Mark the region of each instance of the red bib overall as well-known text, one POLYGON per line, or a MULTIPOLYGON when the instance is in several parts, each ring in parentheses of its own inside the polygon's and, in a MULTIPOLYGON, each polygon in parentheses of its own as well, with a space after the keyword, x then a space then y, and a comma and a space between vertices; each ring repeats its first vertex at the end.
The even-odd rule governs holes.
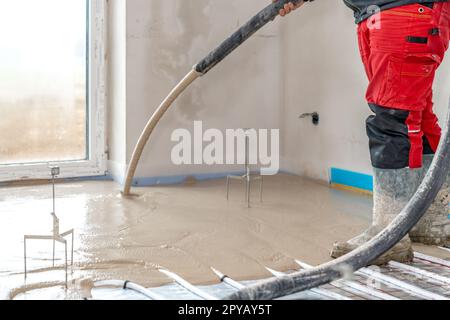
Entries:
POLYGON ((366 96, 368 102, 374 114, 367 121, 367 131, 369 136, 372 162, 374 167, 387 169, 418 168, 422 166, 423 153, 435 153, 442 133, 437 118, 433 111, 433 94, 432 87, 436 72, 443 59, 449 43, 450 2, 427 5, 413 4, 386 10, 359 24, 358 28, 359 46, 366 72, 370 82, 366 96))

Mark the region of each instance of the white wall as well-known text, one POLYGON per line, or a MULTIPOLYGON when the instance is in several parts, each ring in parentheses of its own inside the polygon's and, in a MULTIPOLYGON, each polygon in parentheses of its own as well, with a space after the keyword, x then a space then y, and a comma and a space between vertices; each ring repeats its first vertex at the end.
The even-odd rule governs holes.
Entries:
POLYGON ((284 74, 285 78, 284 93, 285 99, 283 113, 284 142, 283 149, 284 166, 289 172, 324 180, 328 179, 328 169, 332 166, 364 172, 369 172, 369 159, 364 121, 369 114, 364 98, 365 88, 367 81, 359 57, 355 27, 351 11, 339 1, 318 1, 310 5, 306 5, 295 17, 291 17, 283 24, 284 44, 284 74), (316 110, 321 116, 320 126, 314 127, 309 120, 299 120, 298 115, 316 110))
MULTIPOLYGON (((244 2, 239 0, 197 0, 193 1, 179 0, 126 0, 126 157, 128 161, 139 136, 150 116, 162 100, 179 80, 201 59, 249 18, 261 7, 261 0, 248 0, 244 2)), ((144 154, 136 176, 141 177, 168 176, 183 173, 192 173, 230 171, 237 168, 190 166, 177 167, 171 164, 170 153, 174 144, 169 140, 173 130, 179 128, 192 128, 194 120, 202 120, 205 126, 219 129, 252 127, 259 128, 279 128, 281 93, 281 39, 279 29, 279 24, 275 23, 256 35, 204 78, 200 79, 188 89, 168 113, 155 132, 144 154)), ((114 153, 117 146, 111 146, 111 152, 114 153)), ((123 152, 119 146, 118 153, 123 152)))
POLYGON ((126 0, 114 0, 109 2, 108 7, 108 53, 107 58, 108 66, 107 107, 108 122, 107 129, 107 142, 109 154, 109 161, 108 166, 109 170, 113 176, 118 177, 123 176, 126 166, 126 94, 126 0))
MULTIPOLYGON (((360 61, 355 26, 352 13, 341 1, 317 1, 306 6, 283 23, 282 28, 283 35, 284 79, 284 100, 282 115, 284 132, 283 163, 285 169, 293 173, 323 180, 328 180, 328 168, 334 167, 372 174, 365 127, 365 119, 371 114, 364 98, 367 82, 362 63, 360 61), (321 125, 315 128, 309 121, 297 119, 300 113, 318 111, 321 116, 321 125)), ((450 91, 449 64, 448 58, 439 72, 435 86, 436 96, 436 109, 443 121, 450 91)))
MULTIPOLYGON (((279 19, 262 30, 208 74, 190 87, 167 114, 155 132, 145 152, 136 176, 141 177, 165 176, 206 172, 215 173, 237 169, 227 167, 187 166, 177 167, 171 164, 170 153, 173 143, 169 140, 173 130, 180 127, 191 128, 194 120, 202 120, 206 126, 222 129, 247 127, 264 128, 280 128, 282 139, 282 169, 297 174, 327 181, 330 166, 362 172, 371 173, 365 124, 369 111, 364 98, 367 81, 360 61, 352 12, 340 1, 315 1, 285 19, 279 19), (309 120, 298 120, 300 113, 318 111, 321 116, 321 125, 315 128, 309 120)), ((110 38, 110 109, 110 151, 114 176, 121 178, 138 137, 150 116, 172 87, 204 56, 260 9, 266 2, 258 0, 110 0, 110 14, 113 19, 110 38)), ((437 108, 441 116, 446 108, 450 81, 444 70, 448 68, 448 60, 437 77, 437 108)))

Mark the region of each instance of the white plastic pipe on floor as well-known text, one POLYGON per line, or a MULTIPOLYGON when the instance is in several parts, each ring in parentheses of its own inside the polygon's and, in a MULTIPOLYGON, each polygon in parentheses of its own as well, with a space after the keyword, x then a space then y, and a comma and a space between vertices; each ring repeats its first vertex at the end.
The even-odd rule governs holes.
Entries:
MULTIPOLYGON (((418 287, 397 279, 372 270, 368 268, 363 268, 358 271, 354 274, 362 275, 379 281, 389 286, 399 288, 412 295, 427 299, 434 300, 449 300, 449 299, 441 295, 422 289, 418 287)), ((301 261, 296 261, 300 266, 304 265, 301 261)))
POLYGON ((226 284, 235 289, 239 290, 244 288, 246 287, 242 284, 232 279, 221 272, 211 267, 211 270, 218 276, 221 281, 222 282, 226 284))
POLYGON ((417 259, 426 261, 443 266, 450 267, 450 261, 426 255, 421 253, 415 252, 414 255, 417 259))
MULTIPOLYGON (((347 286, 361 292, 373 297, 375 297, 384 300, 400 300, 400 299, 386 293, 382 292, 379 291, 369 287, 370 286, 365 286, 353 281, 341 280, 334 282, 331 284, 340 286, 341 285, 347 286)), ((303 262, 299 260, 296 260, 296 263, 300 266, 305 269, 310 269, 314 267, 310 265, 303 262)))
POLYGON ((167 276, 173 280, 178 284, 190 292, 198 296, 203 299, 208 300, 219 300, 217 297, 213 296, 198 288, 194 286, 176 274, 167 270, 163 269, 159 269, 159 271, 167 276))
POLYGON ((450 285, 450 278, 445 277, 435 273, 431 272, 418 268, 408 265, 400 263, 393 261, 391 261, 388 265, 399 270, 406 271, 416 275, 423 276, 427 278, 435 280, 444 284, 450 285))
POLYGON ((444 247, 439 247, 439 249, 441 249, 445 251, 450 252, 450 248, 444 247))
POLYGON ((94 283, 94 287, 121 287, 124 289, 129 289, 137 292, 153 300, 165 300, 163 297, 137 284, 128 281, 118 280, 107 280, 103 281, 99 281, 94 283))
MULTIPOLYGON (((323 296, 329 299, 338 300, 352 300, 350 298, 328 290, 320 288, 312 288, 314 289, 310 289, 310 291, 321 296, 323 296)), ((287 274, 282 272, 277 271, 266 267, 266 269, 276 277, 281 278, 287 276, 287 274)))
POLYGON ((359 274, 363 274, 368 277, 370 277, 381 282, 395 287, 400 288, 404 291, 412 295, 426 299, 433 300, 449 300, 449 299, 441 295, 431 292, 410 284, 404 281, 383 274, 372 270, 368 268, 364 268, 357 272, 359 274))

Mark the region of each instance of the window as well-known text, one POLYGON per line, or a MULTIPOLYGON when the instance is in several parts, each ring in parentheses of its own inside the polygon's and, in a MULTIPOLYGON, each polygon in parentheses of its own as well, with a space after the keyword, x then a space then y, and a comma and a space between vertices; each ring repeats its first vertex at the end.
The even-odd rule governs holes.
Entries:
POLYGON ((46 177, 48 164, 61 165, 61 176, 68 177, 104 174, 104 140, 103 115, 104 77, 103 72, 104 0, 0 0, 0 181, 46 177))

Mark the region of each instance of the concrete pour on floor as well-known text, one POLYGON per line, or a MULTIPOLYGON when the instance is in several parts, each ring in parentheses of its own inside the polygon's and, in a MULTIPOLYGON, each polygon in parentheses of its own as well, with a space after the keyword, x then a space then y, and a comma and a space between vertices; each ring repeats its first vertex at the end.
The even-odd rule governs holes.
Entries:
MULTIPOLYGON (((217 284, 217 279, 210 269, 212 265, 237 280, 256 280, 270 277, 265 266, 282 271, 297 269, 294 259, 298 258, 313 265, 328 261, 330 249, 334 241, 344 241, 356 235, 370 224, 372 201, 370 196, 332 189, 328 185, 290 175, 280 175, 265 178, 264 202, 260 203, 255 189, 252 209, 246 207, 242 185, 233 183, 229 202, 225 196, 225 182, 221 180, 188 183, 175 186, 163 186, 134 189, 138 196, 131 198, 122 198, 119 184, 110 181, 70 182, 57 184, 56 211, 61 223, 61 230, 75 228, 75 263, 67 292, 63 290, 64 269, 51 267, 51 242, 30 242, 28 252, 28 267, 31 272, 25 283, 23 273, 23 234, 48 234, 51 229, 51 189, 49 185, 11 186, 0 188, 0 298, 79 299, 90 295, 93 281, 112 279, 130 280, 146 287, 154 287, 172 283, 157 269, 162 267, 175 272, 196 285, 217 284)), ((63 248, 57 247, 57 266, 62 266, 63 248)))

